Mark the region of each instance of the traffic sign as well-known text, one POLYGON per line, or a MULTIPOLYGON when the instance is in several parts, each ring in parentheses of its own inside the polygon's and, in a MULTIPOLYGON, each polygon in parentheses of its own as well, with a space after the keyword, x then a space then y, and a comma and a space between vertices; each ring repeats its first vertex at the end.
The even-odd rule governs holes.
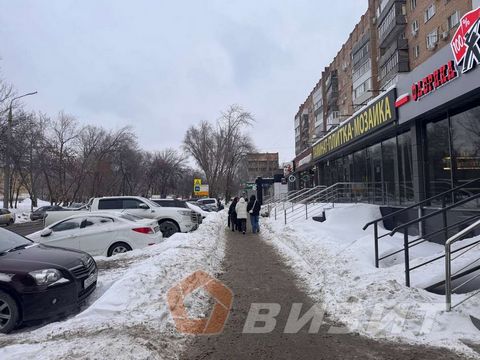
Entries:
POLYGON ((294 175, 290 175, 288 178, 289 182, 293 182, 292 183, 296 181, 296 177, 294 175))

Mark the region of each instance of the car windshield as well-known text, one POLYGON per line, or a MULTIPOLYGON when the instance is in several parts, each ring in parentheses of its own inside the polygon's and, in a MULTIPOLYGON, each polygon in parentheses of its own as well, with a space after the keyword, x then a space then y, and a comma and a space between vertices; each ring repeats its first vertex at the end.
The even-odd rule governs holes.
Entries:
POLYGON ((20 246, 26 246, 32 244, 32 241, 29 240, 19 235, 7 230, 0 229, 0 253, 2 253, 20 246))
POLYGON ((201 203, 206 204, 215 204, 216 202, 216 200, 212 199, 207 199, 209 200, 205 199, 207 200, 200 200, 201 203))

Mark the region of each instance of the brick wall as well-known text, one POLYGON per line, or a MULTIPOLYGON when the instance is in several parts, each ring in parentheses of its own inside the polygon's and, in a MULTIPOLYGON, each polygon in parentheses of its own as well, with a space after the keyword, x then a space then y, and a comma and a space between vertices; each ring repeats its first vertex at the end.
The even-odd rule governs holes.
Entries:
POLYGON ((437 51, 445 46, 449 45, 453 35, 457 27, 449 29, 448 24, 448 17, 455 13, 455 11, 459 11, 459 18, 472 9, 472 0, 416 0, 416 8, 412 6, 413 0, 407 0, 407 20, 406 37, 409 43, 409 47, 410 71, 424 62, 430 57, 434 55, 437 51), (435 48, 431 50, 427 49, 427 35, 438 28, 438 41, 435 48), (428 7, 434 3, 435 8, 435 13, 432 18, 425 23, 424 14, 428 7), (412 32, 412 25, 415 20, 418 24, 418 32, 416 36, 412 32), (443 39, 443 33, 449 34, 443 39), (418 55, 416 52, 416 47, 418 50, 418 55))

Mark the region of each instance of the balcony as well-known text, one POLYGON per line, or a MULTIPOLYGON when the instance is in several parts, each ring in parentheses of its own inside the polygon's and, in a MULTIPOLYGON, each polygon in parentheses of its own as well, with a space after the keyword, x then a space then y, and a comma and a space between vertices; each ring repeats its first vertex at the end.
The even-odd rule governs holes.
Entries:
POLYGON ((391 0, 386 7, 380 16, 378 24, 378 30, 379 48, 385 48, 389 47, 390 43, 398 39, 405 30, 406 23, 406 18, 403 12, 403 7, 406 6, 405 0, 391 0))
POLYGON ((380 88, 384 88, 387 83, 396 76, 400 72, 409 72, 409 60, 408 49, 405 50, 401 49, 397 49, 388 57, 383 57, 383 64, 379 66, 379 82, 380 88))

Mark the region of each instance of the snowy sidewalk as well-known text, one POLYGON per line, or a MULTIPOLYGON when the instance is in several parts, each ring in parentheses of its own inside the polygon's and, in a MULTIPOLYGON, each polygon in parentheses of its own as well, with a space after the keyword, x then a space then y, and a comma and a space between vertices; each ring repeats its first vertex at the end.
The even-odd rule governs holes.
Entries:
MULTIPOLYGON (((166 301, 166 292, 179 281, 193 272, 201 269, 215 275, 219 270, 223 256, 225 215, 220 213, 208 216, 197 231, 190 233, 178 233, 157 245, 108 258, 96 258, 99 269, 99 274, 97 288, 89 299, 86 308, 79 314, 38 328, 32 327, 23 329, 8 335, 0 335, 0 360, 85 359, 113 359, 117 360, 144 359, 174 359, 186 341, 185 336, 176 332, 166 301)), ((187 304, 191 313, 201 315, 206 309, 208 299, 187 304)))
MULTIPOLYGON (((227 231, 227 240, 223 265, 224 271, 219 279, 234 292, 233 307, 222 335, 196 337, 183 354, 182 359, 188 360, 211 359, 322 359, 349 359, 353 358, 370 359, 458 359, 459 357, 445 350, 383 342, 379 342, 352 334, 334 335, 328 333, 331 323, 324 324, 318 333, 308 333, 309 325, 304 326, 298 333, 285 334, 284 329, 293 303, 302 303, 302 315, 313 306, 314 302, 301 287, 301 283, 292 270, 270 244, 263 240, 263 235, 253 234, 244 235, 227 231), (262 334, 243 334, 244 324, 252 303, 280 304, 281 310, 276 319, 276 325, 273 331, 262 334)), ((264 226, 262 234, 269 231, 264 226)))

